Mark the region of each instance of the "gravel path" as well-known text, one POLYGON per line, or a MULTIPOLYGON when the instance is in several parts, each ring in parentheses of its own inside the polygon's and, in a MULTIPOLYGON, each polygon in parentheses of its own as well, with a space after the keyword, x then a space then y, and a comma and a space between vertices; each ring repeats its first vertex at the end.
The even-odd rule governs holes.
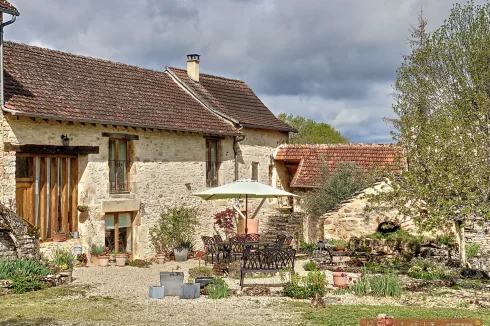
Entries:
MULTIPOLYGON (((198 260, 190 260, 186 262, 178 262, 170 261, 162 265, 154 264, 148 268, 122 267, 111 266, 107 267, 92 266, 81 268, 75 268, 73 274, 73 285, 88 285, 87 296, 106 296, 120 299, 132 305, 141 306, 142 314, 162 316, 162 323, 170 325, 263 325, 269 322, 275 325, 299 325, 299 317, 293 312, 280 307, 283 303, 291 300, 283 297, 275 296, 264 297, 258 296, 232 296, 226 299, 216 300, 210 299, 206 296, 193 300, 184 300, 177 297, 166 297, 162 300, 148 299, 148 286, 160 284, 159 272, 164 271, 170 272, 175 271, 184 272, 184 282, 188 281, 188 269, 199 265, 198 260)), ((248 283, 280 283, 279 277, 271 277, 267 278, 259 278, 247 279, 248 283)), ((239 289, 239 280, 226 278, 227 284, 233 289, 239 289)), ((277 287, 277 292, 282 288, 277 287)), ((205 265, 201 260, 201 266, 205 265)))

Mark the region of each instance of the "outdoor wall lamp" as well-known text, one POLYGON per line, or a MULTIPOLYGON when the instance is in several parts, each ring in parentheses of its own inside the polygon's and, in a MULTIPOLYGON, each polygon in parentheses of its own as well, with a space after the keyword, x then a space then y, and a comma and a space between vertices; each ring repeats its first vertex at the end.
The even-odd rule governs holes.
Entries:
POLYGON ((69 146, 70 139, 69 139, 67 135, 61 135, 62 143, 63 141, 63 146, 69 146))

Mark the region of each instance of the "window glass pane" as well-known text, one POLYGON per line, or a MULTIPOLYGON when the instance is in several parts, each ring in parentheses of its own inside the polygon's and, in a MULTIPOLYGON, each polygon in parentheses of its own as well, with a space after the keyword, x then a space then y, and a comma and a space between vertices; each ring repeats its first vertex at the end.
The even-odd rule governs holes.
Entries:
POLYGON ((16 178, 27 178, 31 177, 31 173, 30 172, 32 164, 32 158, 30 157, 16 157, 16 178))
POLYGON ((109 215, 105 215, 105 229, 108 230, 114 229, 115 221, 115 216, 112 214, 107 214, 109 215))
POLYGON ((127 227, 131 227, 131 213, 120 213, 118 214, 119 228, 127 227))
POLYGON ((116 145, 116 141, 112 140, 110 140, 109 143, 109 160, 115 160, 116 145))
POLYGON ((125 141, 119 140, 118 143, 118 160, 123 161, 125 161, 127 157, 127 142, 125 141))
POLYGON ((217 143, 216 141, 212 141, 211 143, 210 141, 210 156, 211 162, 217 162, 217 143))

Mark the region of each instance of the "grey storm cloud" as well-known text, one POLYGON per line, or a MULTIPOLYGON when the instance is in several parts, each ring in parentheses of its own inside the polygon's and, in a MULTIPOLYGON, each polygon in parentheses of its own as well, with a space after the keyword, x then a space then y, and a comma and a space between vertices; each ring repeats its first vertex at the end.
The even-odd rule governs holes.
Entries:
POLYGON ((391 142, 389 126, 382 121, 382 117, 393 117, 391 94, 397 68, 402 60, 401 55, 409 52, 407 41, 410 24, 416 24, 421 7, 429 21, 429 30, 438 27, 448 15, 454 1, 411 0, 301 0, 208 0, 204 1, 148 0, 11 0, 21 13, 16 23, 6 28, 5 38, 14 41, 161 70, 168 66, 185 67, 185 53, 201 53, 201 72, 245 80, 274 113, 286 112, 329 123, 354 142, 391 142))

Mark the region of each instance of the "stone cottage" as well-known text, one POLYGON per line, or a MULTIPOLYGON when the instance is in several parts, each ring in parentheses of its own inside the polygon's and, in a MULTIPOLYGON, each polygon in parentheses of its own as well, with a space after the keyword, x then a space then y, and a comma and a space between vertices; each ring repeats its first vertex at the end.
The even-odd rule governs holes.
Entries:
MULTIPOLYGON (((366 144, 330 144, 308 145, 284 144, 279 146, 274 155, 275 162, 282 186, 288 191, 303 192, 322 186, 322 177, 326 170, 331 174, 335 171, 338 162, 348 162, 356 164, 366 170, 370 170, 374 168, 395 168, 397 160, 397 149, 396 145, 366 144)), ((310 241, 316 241, 317 237, 338 238, 346 238, 374 233, 381 224, 389 220, 397 220, 397 211, 391 211, 381 214, 377 212, 366 212, 365 208, 367 204, 364 194, 373 192, 375 188, 379 190, 386 185, 379 183, 360 192, 330 212, 323 216, 312 219, 305 217, 304 226, 304 231, 310 241)), ((301 205, 295 205, 295 211, 301 211, 301 205)), ((402 224, 405 229, 408 225, 402 224)))
POLYGON ((278 145, 287 142, 289 133, 296 130, 276 118, 243 81, 200 73, 200 56, 195 54, 187 55, 187 69, 167 67, 164 72, 12 42, 3 42, 3 67, 0 153, 1 157, 0 201, 6 203, 14 201, 17 213, 40 229, 41 247, 49 245, 49 240, 59 231, 81 233, 81 242, 86 248, 92 243, 109 245, 118 250, 131 251, 135 257, 149 256, 152 251, 148 241, 149 230, 165 206, 173 204, 198 206, 201 223, 198 234, 211 234, 214 214, 230 203, 226 201, 204 201, 191 195, 196 192, 244 178, 251 178, 267 184, 275 184, 275 166, 271 156, 278 145))

